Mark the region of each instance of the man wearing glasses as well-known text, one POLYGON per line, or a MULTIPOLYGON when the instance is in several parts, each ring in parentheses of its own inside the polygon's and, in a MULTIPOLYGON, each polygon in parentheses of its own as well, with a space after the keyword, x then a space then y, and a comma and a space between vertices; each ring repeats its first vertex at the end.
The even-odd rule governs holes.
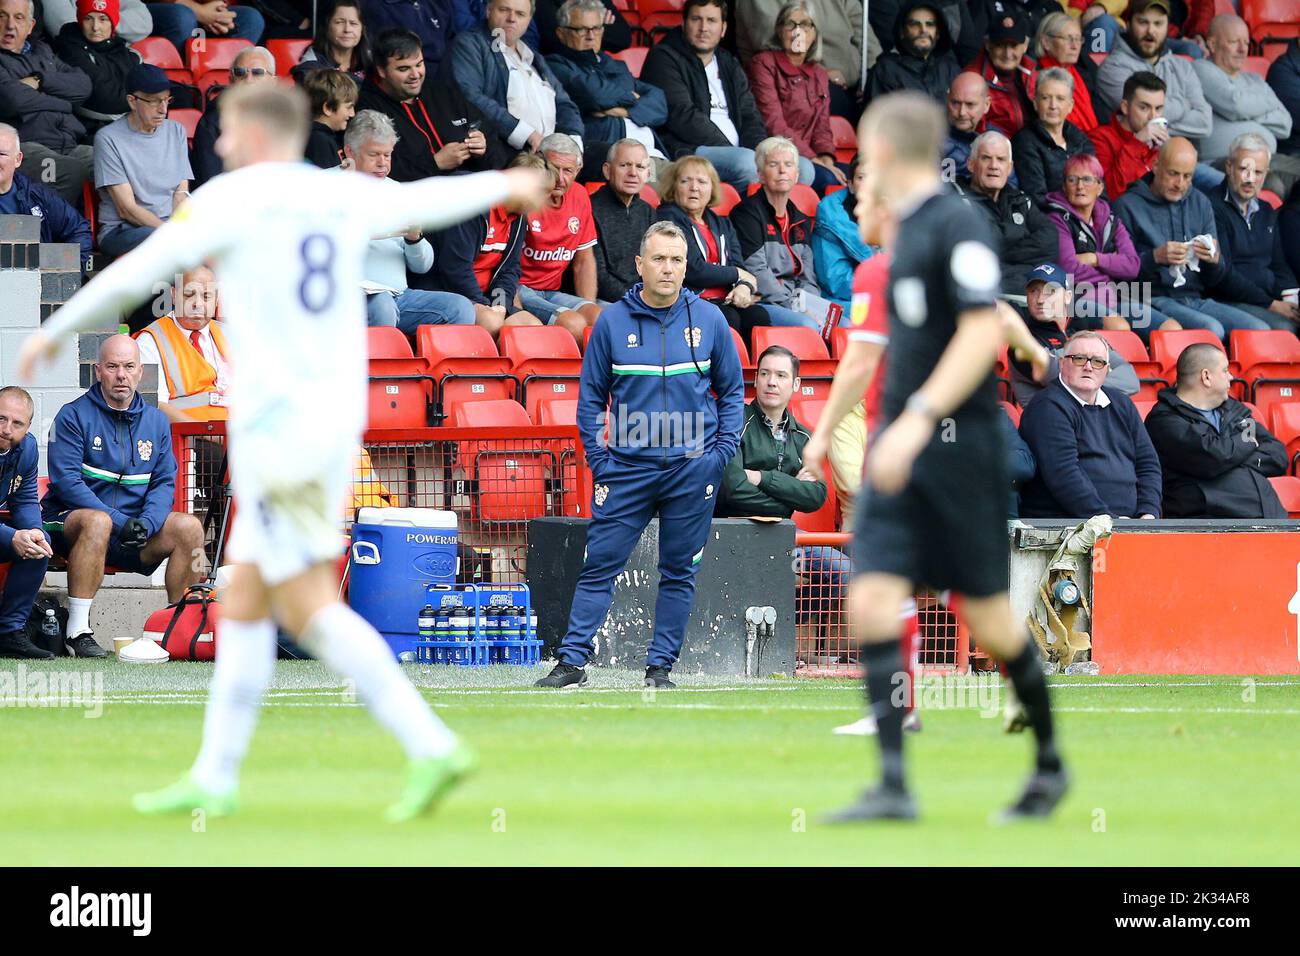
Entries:
POLYGON ((192 173, 186 149, 186 132, 181 125, 166 118, 171 99, 170 82, 162 68, 139 63, 127 77, 128 113, 100 130, 95 137, 94 183, 99 191, 99 246, 104 253, 117 258, 139 245, 188 198, 192 173))
POLYGON ((1061 355, 1059 378, 1047 385, 1029 404, 1022 417, 1020 432, 1039 464, 1038 474, 1021 488, 1021 516, 1025 518, 1060 518, 1081 519, 1104 513, 1116 517, 1153 519, 1161 515, 1162 475, 1159 461, 1135 404, 1121 390, 1106 385, 1111 353, 1105 340, 1097 332, 1083 331, 1070 336, 1061 355))
MULTIPOLYGON (((191 161, 193 170, 192 187, 196 189, 223 171, 223 165, 215 150, 215 145, 221 131, 219 103, 212 103, 206 110, 195 131, 191 149, 191 161)), ((249 83, 275 82, 275 60, 269 50, 259 46, 242 50, 231 63, 229 83, 231 87, 249 83)))
POLYGON ((634 78, 626 64, 602 52, 606 9, 600 0, 565 0, 559 11, 556 33, 563 47, 547 58, 548 64, 582 114, 585 143, 613 144, 627 137, 639 141, 651 156, 662 159, 664 155, 653 128, 668 122, 667 100, 661 90, 634 78))

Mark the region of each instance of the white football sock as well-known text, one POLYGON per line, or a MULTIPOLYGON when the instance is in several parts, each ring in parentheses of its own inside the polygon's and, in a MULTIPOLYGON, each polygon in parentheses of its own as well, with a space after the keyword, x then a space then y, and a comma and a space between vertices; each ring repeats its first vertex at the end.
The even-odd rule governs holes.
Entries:
POLYGON ((335 602, 316 613, 308 623, 301 638, 304 647, 339 675, 354 682, 357 691, 380 723, 394 735, 409 757, 439 756, 449 753, 456 745, 456 738, 433 712, 403 673, 391 651, 375 629, 346 605, 335 602))
POLYGON ((276 656, 276 628, 270 618, 252 622, 223 620, 218 625, 218 651, 205 712, 203 742, 190 774, 194 781, 207 789, 223 792, 237 786, 240 767, 254 732, 263 695, 273 673, 276 656))
POLYGON ((89 616, 93 599, 69 598, 69 615, 66 633, 69 639, 91 631, 89 624, 89 616))

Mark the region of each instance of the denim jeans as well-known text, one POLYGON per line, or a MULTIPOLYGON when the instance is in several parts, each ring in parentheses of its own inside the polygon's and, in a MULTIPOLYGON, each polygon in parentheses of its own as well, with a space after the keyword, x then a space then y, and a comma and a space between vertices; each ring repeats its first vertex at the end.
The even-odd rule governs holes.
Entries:
POLYGON ((715 168, 720 179, 736 188, 743 198, 749 185, 758 181, 755 155, 753 150, 743 147, 722 147, 702 146, 696 149, 695 154, 710 161, 715 168))
POLYGON ((518 288, 519 299, 522 309, 530 313, 547 325, 553 324, 555 316, 558 312, 566 310, 576 311, 582 306, 591 304, 606 305, 599 302, 594 303, 590 300, 557 290, 537 290, 521 285, 518 288))
POLYGON ((796 312, 787 308, 765 303, 760 303, 768 315, 769 321, 772 326, 802 326, 810 328, 819 333, 821 332, 821 322, 817 319, 804 313, 796 312))
POLYGON ((824 615, 843 608, 849 581, 853 573, 853 565, 851 559, 841 551, 829 546, 807 546, 795 548, 796 567, 799 574, 810 579, 808 586, 799 589, 796 602, 797 620, 802 623, 814 614, 820 613, 824 615))
POLYGON ((414 335, 420 325, 475 324, 476 314, 473 305, 466 297, 453 293, 410 289, 398 294, 384 292, 367 295, 367 325, 396 327, 408 335, 414 335))
POLYGON ((1289 319, 1267 308, 1245 303, 1229 303, 1233 307, 1257 318, 1269 325, 1273 330, 1297 332, 1297 325, 1289 319))
MULTIPOLYGON (((153 35, 164 37, 172 42, 185 60, 186 54, 185 45, 199 27, 195 12, 177 3, 146 3, 153 20, 153 35)), ((231 31, 224 37, 246 39, 256 44, 260 40, 265 29, 265 20, 261 13, 252 7, 240 5, 230 8, 235 15, 235 22, 231 31)))
POLYGON ((124 255, 143 243, 153 232, 156 227, 123 225, 100 237, 98 241, 98 247, 106 255, 116 258, 124 255))
POLYGON ((1213 300, 1192 296, 1177 298, 1158 296, 1153 299, 1153 306, 1166 316, 1177 321, 1185 328, 1208 329, 1226 343, 1229 332, 1236 330, 1266 330, 1270 327, 1262 320, 1239 309, 1213 300))

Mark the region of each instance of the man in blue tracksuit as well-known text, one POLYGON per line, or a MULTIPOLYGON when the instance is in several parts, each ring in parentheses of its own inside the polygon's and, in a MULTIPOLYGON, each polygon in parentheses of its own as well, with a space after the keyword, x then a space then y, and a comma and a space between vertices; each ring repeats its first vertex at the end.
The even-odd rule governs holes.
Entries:
POLYGON ((142 400, 137 391, 142 373, 138 345, 126 335, 116 335, 104 340, 94 369, 97 381, 84 395, 60 408, 51 427, 47 452, 51 484, 42 501, 42 517, 55 553, 68 559, 69 618, 65 645, 72 656, 101 657, 106 653, 95 640, 89 624, 90 606, 101 583, 106 563, 123 570, 150 574, 168 560, 165 582, 169 603, 177 602, 188 586, 204 578, 203 528, 195 516, 172 512, 177 469, 167 416, 142 400))
POLYGON ((568 631, 557 653, 558 663, 537 687, 580 687, 588 681, 584 666, 593 651, 593 636, 609 612, 614 582, 651 519, 658 515, 660 583, 655 612, 655 627, 647 657, 646 686, 672 688, 669 674, 680 653, 694 598, 696 572, 702 558, 723 471, 737 449, 743 413, 743 384, 737 351, 722 312, 684 288, 687 243, 678 226, 665 221, 650 225, 635 263, 642 278, 619 302, 605 309, 595 325, 584 358, 578 406, 578 426, 593 476, 592 521, 588 529, 585 565, 575 589, 568 631), (607 406, 609 413, 609 439, 603 439, 607 406))
POLYGON ((55 655, 31 643, 26 631, 26 625, 52 553, 48 537, 42 529, 37 494, 38 447, 35 438, 29 434, 34 408, 31 397, 23 388, 11 387, 0 388, 0 509, 9 512, 8 522, 0 523, 0 562, 11 564, 0 599, 0 657, 47 659, 55 655))

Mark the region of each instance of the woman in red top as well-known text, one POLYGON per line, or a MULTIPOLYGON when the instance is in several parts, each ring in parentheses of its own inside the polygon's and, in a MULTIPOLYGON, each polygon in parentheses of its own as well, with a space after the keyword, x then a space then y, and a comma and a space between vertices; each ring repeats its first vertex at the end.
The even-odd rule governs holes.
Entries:
POLYGON ((846 185, 846 177, 836 164, 834 138, 830 124, 829 75, 820 63, 821 43, 816 22, 806 0, 789 0, 778 13, 769 48, 754 55, 748 67, 748 74, 755 101, 771 136, 785 136, 795 143, 799 150, 800 182, 814 187, 820 195, 831 185, 846 185))
POLYGON ((1070 73, 1074 81, 1073 95, 1074 107, 1066 120, 1086 134, 1099 125, 1092 103, 1090 88, 1097 76, 1098 66, 1089 56, 1084 56, 1083 32, 1077 20, 1064 13, 1052 13, 1041 20, 1032 48, 1040 69, 1060 67, 1070 73))

